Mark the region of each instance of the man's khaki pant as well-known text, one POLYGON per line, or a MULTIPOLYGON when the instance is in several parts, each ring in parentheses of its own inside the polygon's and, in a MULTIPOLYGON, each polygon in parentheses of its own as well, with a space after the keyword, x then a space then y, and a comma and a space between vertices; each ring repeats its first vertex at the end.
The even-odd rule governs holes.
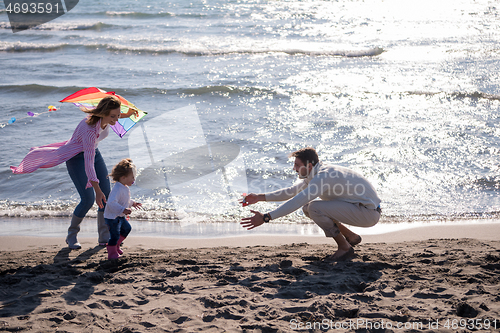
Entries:
POLYGON ((366 207, 360 204, 354 204, 338 200, 331 201, 315 200, 303 206, 303 210, 306 216, 312 219, 318 226, 322 228, 325 233, 326 237, 336 237, 340 231, 335 222, 339 222, 348 225, 360 227, 370 227, 375 225, 380 219, 380 213, 375 210, 366 208, 366 207))

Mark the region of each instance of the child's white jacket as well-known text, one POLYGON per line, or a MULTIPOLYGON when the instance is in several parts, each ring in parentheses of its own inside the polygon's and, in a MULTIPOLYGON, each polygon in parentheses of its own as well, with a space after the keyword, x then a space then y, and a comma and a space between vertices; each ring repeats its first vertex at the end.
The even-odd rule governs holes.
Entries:
POLYGON ((121 182, 116 182, 108 198, 105 209, 104 213, 104 217, 108 219, 114 219, 120 216, 124 216, 123 211, 124 209, 132 207, 134 201, 130 199, 130 189, 126 186, 120 183, 121 182))

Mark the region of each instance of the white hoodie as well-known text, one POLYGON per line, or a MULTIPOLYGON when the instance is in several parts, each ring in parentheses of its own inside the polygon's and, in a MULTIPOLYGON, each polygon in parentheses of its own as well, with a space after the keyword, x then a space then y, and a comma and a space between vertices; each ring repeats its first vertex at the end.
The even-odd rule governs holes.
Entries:
POLYGON ((287 215, 300 208, 314 199, 319 198, 326 201, 341 200, 349 203, 360 204, 370 209, 375 209, 379 206, 381 201, 372 185, 360 174, 350 169, 340 166, 318 162, 311 171, 307 178, 295 185, 288 188, 264 194, 267 201, 288 201, 270 213, 272 220, 287 215))

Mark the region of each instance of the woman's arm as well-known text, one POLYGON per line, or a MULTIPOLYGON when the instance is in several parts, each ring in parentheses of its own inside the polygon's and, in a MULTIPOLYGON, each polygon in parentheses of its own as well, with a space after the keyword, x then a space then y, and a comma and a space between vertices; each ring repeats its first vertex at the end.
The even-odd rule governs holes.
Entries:
MULTIPOLYGON (((97 177, 94 166, 95 158, 95 142, 97 138, 97 135, 94 127, 87 125, 82 134, 82 142, 84 155, 85 171, 88 180, 85 189, 93 187, 96 195, 96 203, 98 204, 99 208, 103 208, 106 202, 106 198, 99 185, 99 180, 97 177)), ((95 125, 96 126, 100 126, 100 121, 95 125)))
POLYGON ((127 118, 133 115, 138 116, 138 111, 134 109, 130 108, 129 109, 127 113, 120 113, 120 118, 127 118))
POLYGON ((95 185, 99 186, 99 180, 97 177, 94 166, 95 158, 95 143, 97 136, 93 130, 89 130, 82 135, 82 141, 83 147, 85 168, 85 172, 87 176, 87 183, 85 189, 92 187, 95 189, 95 185))

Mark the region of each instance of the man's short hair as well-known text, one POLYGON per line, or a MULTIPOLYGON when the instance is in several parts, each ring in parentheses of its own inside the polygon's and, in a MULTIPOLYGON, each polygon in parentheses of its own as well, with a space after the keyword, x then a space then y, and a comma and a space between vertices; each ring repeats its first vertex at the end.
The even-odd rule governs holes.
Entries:
POLYGON ((290 154, 289 157, 294 157, 298 158, 306 165, 311 162, 314 167, 319 161, 319 158, 317 153, 315 149, 311 147, 306 147, 308 148, 303 148, 296 151, 290 154))

